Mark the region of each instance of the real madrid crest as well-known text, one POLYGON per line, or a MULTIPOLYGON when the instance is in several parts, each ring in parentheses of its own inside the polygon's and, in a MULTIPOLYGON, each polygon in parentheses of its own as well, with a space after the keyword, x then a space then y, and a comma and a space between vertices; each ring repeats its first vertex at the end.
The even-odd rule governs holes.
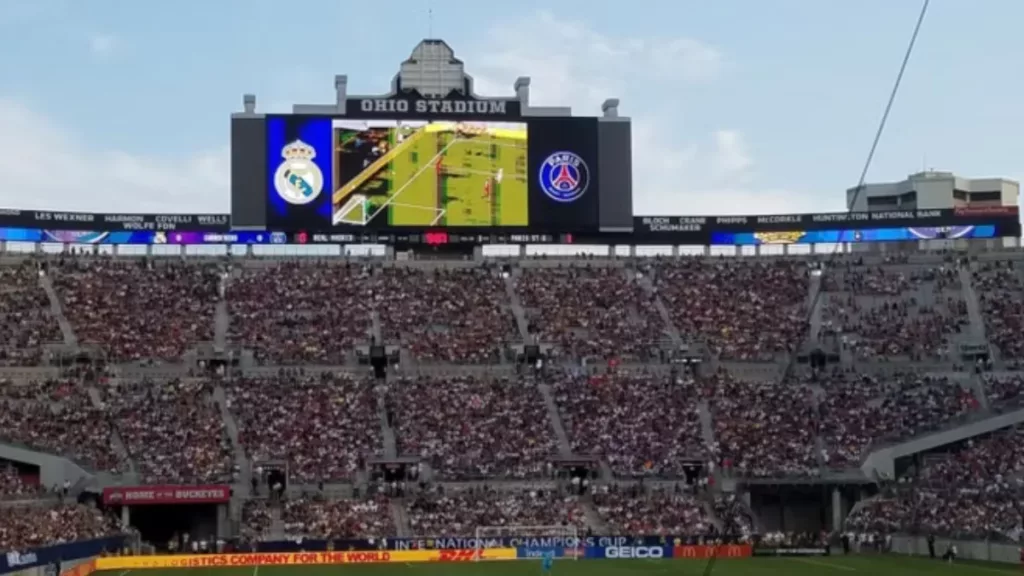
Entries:
POLYGON ((316 149, 299 139, 283 147, 281 154, 284 160, 275 172, 274 185, 279 196, 287 202, 294 205, 304 205, 312 202, 321 194, 323 187, 323 175, 319 167, 312 161, 316 156, 316 149))

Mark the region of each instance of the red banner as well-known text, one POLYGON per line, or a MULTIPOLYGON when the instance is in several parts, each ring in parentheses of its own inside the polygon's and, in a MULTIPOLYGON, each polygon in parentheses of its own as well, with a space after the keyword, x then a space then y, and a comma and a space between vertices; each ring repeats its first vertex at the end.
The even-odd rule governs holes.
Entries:
POLYGON ((974 217, 989 216, 1008 216, 1018 214, 1018 206, 998 206, 994 205, 990 206, 980 205, 975 206, 962 206, 953 208, 956 216, 974 217))
POLYGON ((71 568, 61 572, 60 576, 90 576, 96 569, 96 564, 95 559, 93 559, 79 564, 71 568))
POLYGON ((741 545, 726 545, 710 546, 706 545, 690 546, 675 546, 673 549, 673 559, 684 559, 688 558, 697 559, 709 559, 713 557, 722 558, 747 558, 752 556, 752 546, 748 544, 741 545))
POLYGON ((110 505, 151 505, 174 504, 217 504, 229 502, 231 495, 230 485, 199 485, 195 486, 181 485, 157 485, 153 486, 115 487, 103 488, 103 503, 110 505))

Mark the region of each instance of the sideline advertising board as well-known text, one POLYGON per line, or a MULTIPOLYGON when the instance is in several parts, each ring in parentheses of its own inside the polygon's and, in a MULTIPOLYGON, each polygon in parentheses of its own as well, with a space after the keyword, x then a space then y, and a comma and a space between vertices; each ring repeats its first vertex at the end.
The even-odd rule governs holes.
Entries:
MULTIPOLYGON (((390 563, 444 562, 467 562, 476 561, 478 550, 417 550, 399 551, 377 550, 373 551, 341 551, 277 553, 179 555, 99 558, 97 562, 97 570, 130 570, 154 568, 252 567, 390 563)), ((480 550, 480 560, 511 560, 516 558, 516 550, 509 548, 480 550)))

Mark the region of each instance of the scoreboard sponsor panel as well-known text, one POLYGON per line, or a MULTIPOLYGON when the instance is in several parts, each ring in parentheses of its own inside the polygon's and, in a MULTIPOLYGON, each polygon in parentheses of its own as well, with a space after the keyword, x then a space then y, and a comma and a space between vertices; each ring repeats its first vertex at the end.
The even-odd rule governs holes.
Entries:
POLYGON ((428 228, 467 229, 494 228, 527 230, 537 228, 592 233, 598 231, 599 167, 597 149, 598 135, 597 118, 521 118, 516 122, 505 122, 414 119, 364 119, 345 117, 288 115, 266 117, 266 228, 325 232, 428 228))
POLYGON ((616 232, 577 232, 554 225, 532 225, 526 228, 493 226, 447 227, 388 226, 377 229, 362 227, 334 227, 324 232, 306 228, 233 229, 228 214, 170 214, 156 215, 34 211, 0 208, 0 241, 75 244, 384 244, 400 246, 435 245, 544 244, 725 245, 806 244, 814 243, 899 241, 1020 237, 1021 229, 1017 207, 972 209, 736 216, 640 216, 633 218, 633 231, 616 232))

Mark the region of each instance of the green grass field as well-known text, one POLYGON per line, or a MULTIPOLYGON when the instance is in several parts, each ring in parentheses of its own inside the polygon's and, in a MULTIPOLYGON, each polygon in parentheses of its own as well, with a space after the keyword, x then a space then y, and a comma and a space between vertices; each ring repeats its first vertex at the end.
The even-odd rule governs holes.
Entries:
MULTIPOLYGON (((405 130, 404 140, 399 138, 400 128, 379 129, 378 136, 384 135, 390 153, 345 181, 333 198, 334 211, 343 215, 346 221, 358 222, 373 215, 383 206, 387 205, 387 221, 379 223, 394 226, 526 226, 529 222, 527 167, 527 145, 524 131, 495 129, 479 134, 457 133, 455 129, 437 125, 405 130), (368 205, 349 204, 348 199, 355 194, 367 197, 368 205)), ((344 142, 352 139, 357 132, 339 130, 336 140, 344 142)), ((343 145, 339 150, 339 163, 344 161, 345 149, 343 145)))
MULTIPOLYGON (((843 576, 946 576, 1021 575, 1021 567, 1011 565, 960 561, 951 565, 939 560, 894 556, 834 556, 822 558, 766 558, 718 560, 710 573, 718 576, 843 576)), ((340 576, 482 576, 540 576, 540 561, 521 561, 469 563, 354 564, 327 566, 283 566, 171 569, 148 569, 104 572, 103 576, 340 576)), ((704 576, 709 563, 705 560, 559 560, 554 567, 551 576, 662 576, 673 575, 704 576)))

